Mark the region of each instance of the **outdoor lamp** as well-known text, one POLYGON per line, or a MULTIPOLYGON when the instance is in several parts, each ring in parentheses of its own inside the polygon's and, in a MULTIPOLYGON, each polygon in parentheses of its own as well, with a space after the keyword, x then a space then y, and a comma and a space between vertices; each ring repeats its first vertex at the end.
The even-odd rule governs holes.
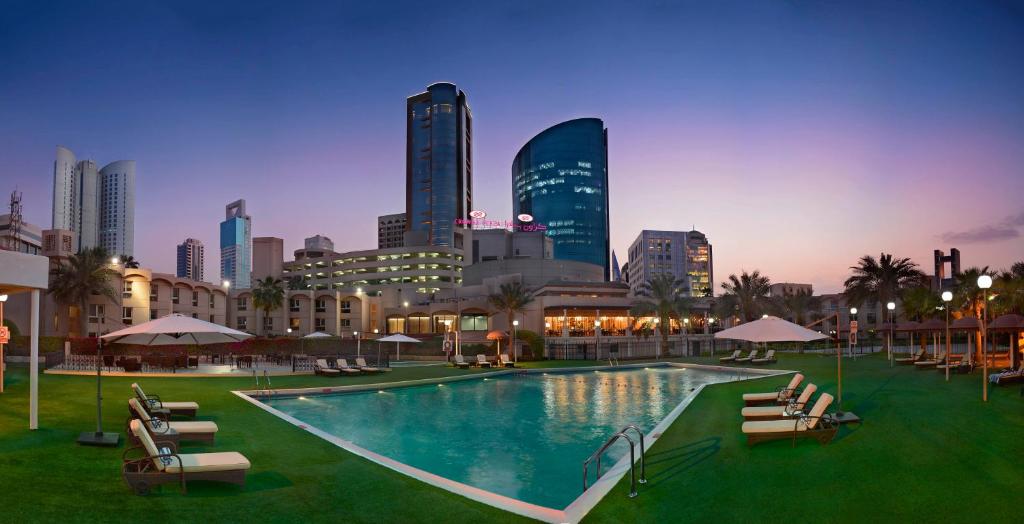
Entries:
POLYGON ((689 318, 685 318, 684 321, 685 324, 689 324, 690 323, 690 319, 689 318))
POLYGON ((115 265, 119 264, 120 261, 118 257, 112 257, 110 262, 115 265))
POLYGON ((373 334, 377 334, 379 333, 379 329, 375 328, 374 328, 373 332, 375 333, 373 334))
POLYGON ((983 289, 987 289, 991 287, 993 282, 991 276, 987 275, 982 275, 978 277, 977 284, 979 288, 983 289))
POLYGON ((8 295, 6 294, 0 294, 0 302, 6 302, 8 299, 8 295))
MULTIPOLYGON (((765 314, 763 314, 762 317, 762 319, 764 319, 768 318, 769 315, 765 314)), ((855 310, 854 311, 855 313, 855 310)))
POLYGON ((594 326, 596 327, 600 327, 601 323, 600 320, 595 320, 594 322, 594 326))
POLYGON ((519 321, 518 320, 514 320, 513 322, 513 326, 517 326, 519 325, 519 321))
POLYGON ((360 287, 359 286, 356 290, 356 294, 359 295, 362 293, 362 288, 360 287))
POLYGON ((404 301, 406 302, 403 302, 403 307, 408 307, 409 305, 408 301, 404 301))
POLYGON ((549 328, 551 327, 551 323, 549 322, 545 322, 545 328, 549 328))
POLYGON ((230 281, 226 280, 224 280, 222 284, 224 286, 222 287, 230 288, 231 284, 230 281))
POLYGON ((859 310, 855 307, 854 307, 850 309, 850 314, 853 315, 857 315, 858 311, 859 310))
POLYGON ((944 302, 949 302, 953 299, 953 295, 951 291, 945 291, 941 293, 941 297, 944 302))
POLYGON ((287 328, 286 332, 290 334, 291 332, 292 334, 292 330, 291 328, 287 328))
POLYGON ((896 305, 895 303, 890 301, 891 302, 888 302, 886 306, 889 311, 893 311, 895 309, 896 305))

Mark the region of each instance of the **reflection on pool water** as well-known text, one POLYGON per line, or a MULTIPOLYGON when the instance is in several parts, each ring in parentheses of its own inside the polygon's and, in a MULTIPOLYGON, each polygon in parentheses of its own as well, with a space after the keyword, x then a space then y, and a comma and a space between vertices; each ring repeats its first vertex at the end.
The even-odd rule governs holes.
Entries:
MULTIPOLYGON (((646 433, 700 385, 735 380, 737 373, 689 368, 660 367, 641 369, 505 376, 430 385, 297 398, 282 398, 265 401, 270 406, 333 435, 400 462, 475 487, 542 506, 562 509, 581 494, 582 463, 613 433, 628 424, 636 424, 646 433)), ((605 464, 611 464, 629 450, 627 444, 615 444, 606 455, 605 464)))

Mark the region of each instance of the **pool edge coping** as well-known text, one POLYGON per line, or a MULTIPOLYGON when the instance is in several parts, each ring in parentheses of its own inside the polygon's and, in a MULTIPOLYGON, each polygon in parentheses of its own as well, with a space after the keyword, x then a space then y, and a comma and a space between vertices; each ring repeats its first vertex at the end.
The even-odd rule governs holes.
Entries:
MULTIPOLYGON (((585 491, 561 510, 527 502, 450 479, 404 463, 372 451, 313 426, 266 404, 252 395, 260 394, 260 390, 232 390, 233 394, 292 425, 323 439, 355 455, 430 485, 501 510, 549 523, 577 523, 607 495, 629 470, 629 456, 623 456, 585 491)), ((279 395, 271 395, 264 398, 284 398, 301 394, 321 395, 437 384, 508 375, 523 372, 527 374, 568 373, 586 371, 609 371, 659 367, 692 368, 725 371, 746 372, 752 376, 738 380, 753 380, 794 373, 797 371, 760 368, 747 368, 662 361, 612 366, 597 366, 554 368, 508 369, 462 376, 411 380, 385 383, 306 388, 291 388, 279 395)), ((700 386, 684 398, 653 428, 645 435, 645 451, 650 449, 670 426, 705 388, 706 384, 700 386)))

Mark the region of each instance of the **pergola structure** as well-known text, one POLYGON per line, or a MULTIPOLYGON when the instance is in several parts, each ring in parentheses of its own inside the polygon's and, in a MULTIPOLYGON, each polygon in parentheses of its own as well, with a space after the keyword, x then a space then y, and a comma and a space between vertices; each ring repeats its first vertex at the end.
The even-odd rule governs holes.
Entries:
MULTIPOLYGON (((30 404, 29 427, 34 430, 38 428, 38 374, 40 307, 41 291, 48 289, 49 258, 12 251, 0 250, 0 295, 30 294, 30 324, 29 328, 30 344, 30 404)), ((3 379, 3 363, 0 361, 0 384, 3 379)))

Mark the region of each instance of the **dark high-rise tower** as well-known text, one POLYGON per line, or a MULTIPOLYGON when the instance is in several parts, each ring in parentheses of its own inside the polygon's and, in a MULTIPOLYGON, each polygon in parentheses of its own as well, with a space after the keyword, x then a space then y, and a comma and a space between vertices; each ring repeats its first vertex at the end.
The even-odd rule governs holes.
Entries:
POLYGON ((534 223, 547 225, 547 234, 554 240, 554 258, 586 262, 602 266, 608 279, 610 271, 610 252, 608 198, 607 132, 601 119, 583 118, 560 123, 543 131, 525 144, 516 156, 512 167, 513 185, 513 213, 518 223, 520 214, 532 215, 534 223))
POLYGON ((472 118, 465 94, 452 83, 436 83, 429 86, 426 92, 409 97, 407 101, 406 231, 413 233, 412 242, 462 248, 462 237, 457 231, 456 220, 468 218, 472 200, 472 118))

